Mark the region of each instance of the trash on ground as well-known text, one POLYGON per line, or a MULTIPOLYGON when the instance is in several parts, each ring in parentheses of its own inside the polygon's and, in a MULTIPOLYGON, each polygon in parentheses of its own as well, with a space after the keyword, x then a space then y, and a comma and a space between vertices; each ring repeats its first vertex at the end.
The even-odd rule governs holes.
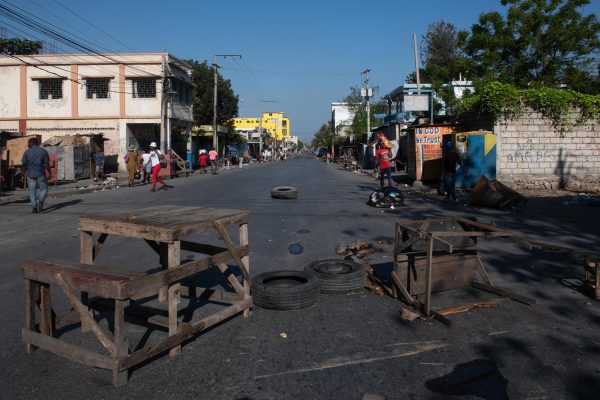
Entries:
POLYGON ((380 189, 372 193, 369 197, 367 204, 373 207, 380 208, 396 208, 402 206, 404 202, 404 198, 403 194, 399 191, 393 188, 385 187, 387 188, 380 189))
POLYGON ((584 193, 580 193, 572 199, 564 202, 564 205, 587 206, 600 206, 600 196, 596 195, 591 195, 584 193))
POLYGON ((339 257, 345 259, 350 257, 354 255, 358 257, 358 258, 362 258, 368 255, 377 251, 381 251, 381 248, 376 248, 370 243, 365 242, 358 240, 353 243, 347 243, 339 242, 337 246, 336 253, 339 257))
POLYGON ((284 339, 287 339, 288 337, 288 335, 284 332, 283 332, 278 335, 284 339))
POLYGON ((289 246, 288 249, 291 254, 297 255, 302 253, 303 251, 303 247, 302 245, 298 243, 294 243, 289 246))
POLYGON ((403 308, 401 308, 401 318, 405 319, 403 320, 413 321, 421 317, 421 316, 419 313, 413 312, 407 309, 403 308))
POLYGON ((528 199, 524 196, 507 186, 496 180, 491 181, 482 175, 469 196, 469 205, 496 208, 501 208, 508 207, 515 208, 523 206, 527 203, 528 199))

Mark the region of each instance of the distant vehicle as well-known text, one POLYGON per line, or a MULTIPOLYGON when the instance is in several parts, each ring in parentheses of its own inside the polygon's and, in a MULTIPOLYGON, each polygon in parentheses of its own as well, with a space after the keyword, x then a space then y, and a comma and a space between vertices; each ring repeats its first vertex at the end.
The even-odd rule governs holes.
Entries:
POLYGON ((314 155, 317 157, 322 157, 326 154, 327 150, 325 147, 319 147, 314 151, 314 155))
POLYGON ((244 143, 240 144, 230 144, 226 146, 225 151, 225 157, 233 164, 239 163, 239 158, 244 156, 248 151, 248 145, 244 143))

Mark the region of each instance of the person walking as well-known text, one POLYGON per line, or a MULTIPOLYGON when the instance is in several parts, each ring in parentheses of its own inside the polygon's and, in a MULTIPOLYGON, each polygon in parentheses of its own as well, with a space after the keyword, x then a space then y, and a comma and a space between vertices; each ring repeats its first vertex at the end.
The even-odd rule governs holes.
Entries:
POLYGON ((99 179, 103 180, 104 178, 104 172, 105 156, 102 148, 99 148, 97 152, 96 152, 94 156, 95 162, 95 175, 94 179, 95 183, 99 179))
POLYGON ((27 180, 29 195, 33 213, 39 213, 43 211, 43 205, 48 192, 48 182, 51 178, 52 174, 49 163, 49 156, 47 150, 39 146, 37 137, 33 137, 28 140, 28 148, 23 155, 22 159, 22 163, 27 180), (39 188, 39 194, 36 192, 39 188))
POLYGON ((446 150, 443 158, 444 178, 446 189, 446 197, 447 201, 457 202, 456 195, 455 186, 457 163, 463 171, 466 177, 469 176, 468 172, 455 149, 452 142, 446 142, 446 150))
POLYGON ((132 144, 129 146, 128 151, 125 156, 125 160, 127 168, 128 174, 128 186, 131 187, 134 185, 135 173, 138 168, 138 160, 139 154, 136 150, 136 146, 132 144))
POLYGON ((217 158, 218 154, 216 150, 213 147, 209 152, 209 159, 211 166, 211 170, 212 174, 216 174, 217 172, 217 158))
POLYGON ((146 167, 151 164, 152 172, 152 187, 151 192, 155 192, 157 182, 162 184, 162 190, 167 190, 168 187, 160 177, 159 174, 161 167, 161 160, 165 158, 157 148, 156 142, 152 142, 150 145, 149 158, 148 162, 143 166, 146 167))
POLYGON ((141 167, 143 174, 143 180, 144 184, 149 184, 151 179, 152 171, 152 167, 150 163, 148 162, 150 159, 150 154, 151 153, 147 152, 141 156, 141 167))
POLYGON ((384 188, 384 176, 387 176, 388 186, 390 188, 392 188, 391 168, 391 162, 392 154, 391 149, 384 145, 384 141, 380 139, 377 143, 376 146, 375 156, 379 164, 379 168, 380 188, 384 188))
POLYGON ((200 152, 199 157, 199 164, 200 168, 199 173, 206 173, 207 171, 206 172, 207 165, 208 155, 205 149, 202 149, 198 152, 200 152))

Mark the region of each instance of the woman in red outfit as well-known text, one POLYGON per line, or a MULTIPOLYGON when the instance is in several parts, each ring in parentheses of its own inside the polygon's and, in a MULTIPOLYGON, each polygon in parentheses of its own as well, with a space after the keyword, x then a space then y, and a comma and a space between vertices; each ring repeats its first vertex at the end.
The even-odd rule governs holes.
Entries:
POLYGON ((152 187, 151 192, 155 192, 157 182, 161 183, 163 190, 167 190, 167 186, 162 179, 158 175, 161 168, 160 161, 163 156, 161 152, 157 149, 156 142, 152 142, 149 147, 150 147, 149 158, 148 162, 144 165, 144 169, 149 163, 152 168, 152 187))

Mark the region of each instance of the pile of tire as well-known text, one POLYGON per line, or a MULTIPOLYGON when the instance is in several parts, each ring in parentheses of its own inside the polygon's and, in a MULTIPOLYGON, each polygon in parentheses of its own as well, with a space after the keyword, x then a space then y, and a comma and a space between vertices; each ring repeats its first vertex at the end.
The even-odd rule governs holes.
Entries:
POLYGON ((281 199, 296 199, 298 194, 297 188, 289 186, 281 186, 277 187, 274 187, 271 191, 271 196, 272 198, 281 199))
POLYGON ((253 280, 251 286, 251 291, 254 305, 263 308, 279 310, 295 310, 312 306, 318 302, 320 293, 335 294, 342 294, 360 290, 364 287, 367 275, 365 270, 361 265, 349 260, 326 259, 313 262, 307 265, 303 271, 273 271, 257 275, 253 280))
POLYGON ((305 267, 304 271, 313 274, 318 277, 320 284, 321 292, 331 294, 343 294, 360 290, 364 287, 367 274, 364 268, 359 264, 350 260, 327 259, 316 261, 311 263, 305 267))

